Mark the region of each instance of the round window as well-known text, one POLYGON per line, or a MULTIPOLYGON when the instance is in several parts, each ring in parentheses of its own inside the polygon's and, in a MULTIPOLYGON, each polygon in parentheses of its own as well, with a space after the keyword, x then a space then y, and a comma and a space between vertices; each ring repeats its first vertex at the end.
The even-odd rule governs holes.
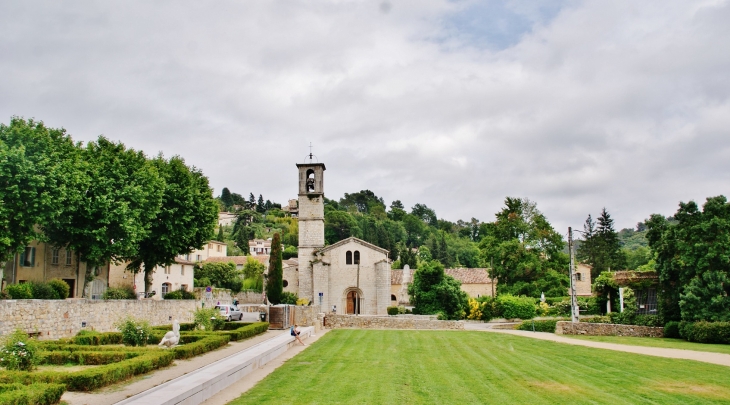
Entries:
POLYGON ((288 286, 288 282, 287 280, 283 280, 283 287, 287 287, 288 286))

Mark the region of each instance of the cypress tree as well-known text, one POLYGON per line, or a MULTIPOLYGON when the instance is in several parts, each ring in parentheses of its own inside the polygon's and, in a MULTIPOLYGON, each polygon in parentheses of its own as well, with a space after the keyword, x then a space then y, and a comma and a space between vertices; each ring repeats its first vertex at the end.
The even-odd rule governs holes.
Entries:
POLYGON ((280 233, 275 233, 272 240, 268 273, 267 276, 266 291, 268 299, 272 304, 276 305, 281 303, 283 292, 283 280, 282 257, 280 233))
POLYGON ((220 225, 217 237, 217 241, 223 242, 224 240, 223 227, 221 226, 220 225))
POLYGON ((265 211, 266 210, 264 201, 262 195, 260 194, 258 198, 256 209, 256 211, 260 213, 264 213, 265 211))
POLYGON ((233 199, 231 194, 228 188, 223 188, 221 194, 220 200, 225 206, 227 210, 233 205, 233 199))

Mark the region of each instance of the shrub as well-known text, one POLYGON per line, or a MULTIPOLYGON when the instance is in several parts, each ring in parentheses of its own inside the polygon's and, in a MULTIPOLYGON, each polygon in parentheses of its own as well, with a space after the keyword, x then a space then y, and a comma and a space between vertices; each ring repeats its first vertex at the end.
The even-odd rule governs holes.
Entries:
POLYGON ((681 337, 691 342, 708 343, 730 344, 730 322, 713 322, 701 321, 692 323, 683 321, 679 326, 679 330, 681 337))
POLYGON ((310 300, 307 298, 298 298, 296 302, 296 305, 299 306, 306 306, 310 305, 310 300))
POLYGON ((283 291, 281 295, 281 304, 297 305, 298 296, 295 293, 283 291))
MULTIPOLYGON (((581 314, 588 315, 598 315, 601 313, 600 306, 596 298, 597 297, 577 297, 578 303, 580 310, 581 314)), ((568 307, 568 315, 570 312, 570 307, 568 307)), ((571 302, 568 298, 568 304, 571 302)))
POLYGON ((665 324, 664 329, 664 337, 667 338, 680 338, 679 327, 679 322, 674 321, 670 321, 665 324))
POLYGON ((109 288, 105 291, 103 295, 103 299, 107 300, 130 299, 136 299, 136 294, 132 287, 127 286, 125 287, 109 288))
POLYGON ((55 290, 59 297, 59 299, 65 299, 69 297, 70 293, 70 288, 69 284, 58 278, 55 278, 48 281, 48 285, 55 290))
POLYGON ((47 283, 43 282, 29 282, 34 299, 45 299, 49 300, 54 299, 61 299, 56 291, 56 290, 47 283))
POLYGON ((527 320, 522 322, 516 329, 520 330, 541 332, 545 332, 554 333, 555 331, 556 325, 558 321, 563 321, 568 319, 564 318, 563 319, 545 320, 527 320))
POLYGON ((146 346, 150 337, 152 331, 148 322, 143 320, 141 321, 137 321, 131 317, 127 317, 119 322, 116 326, 120 331, 122 336, 122 342, 126 345, 135 347, 136 346, 146 346))
POLYGON ((392 316, 397 315, 398 315, 399 311, 398 307, 396 306, 389 306, 391 307, 387 307, 387 314, 392 316))
POLYGON ((225 318, 221 316, 220 311, 215 308, 200 308, 193 312, 195 328, 207 331, 212 331, 221 329, 225 323, 225 318))
POLYGON ((501 310, 501 313, 504 318, 511 319, 519 318, 520 319, 530 319, 536 316, 535 299, 523 296, 519 297, 506 294, 505 295, 501 295, 496 299, 501 310))
POLYGON ((190 343, 181 337, 185 345, 173 347, 172 350, 176 359, 186 359, 218 348, 226 345, 229 341, 230 337, 224 334, 205 334, 201 335, 188 335, 184 336, 186 339, 198 337, 194 342, 190 343))
POLYGON ((92 331, 82 331, 78 332, 76 336, 72 338, 73 343, 77 345, 99 345, 122 344, 123 343, 123 334, 118 332, 104 332, 104 333, 92 331))
POLYGON ((203 277, 199 279, 194 279, 194 287, 207 287, 212 285, 210 279, 207 277, 203 277))
POLYGON ((497 304, 497 300, 495 298, 487 296, 482 296, 476 299, 480 304, 480 308, 482 315, 480 319, 484 321, 488 321, 494 318, 502 317, 501 316, 500 308, 497 304))
POLYGON ((0 404, 17 405, 33 404, 36 405, 46 405, 57 404, 65 390, 65 386, 61 384, 49 384, 37 383, 28 385, 24 385, 19 383, 14 383, 10 384, 0 384, 0 404))
POLYGON ((35 341, 29 338, 28 334, 18 329, 3 339, 0 349, 0 365, 8 370, 12 370, 29 371, 33 370, 39 361, 38 347, 35 341))
POLYGON ((182 291, 177 290, 179 291, 174 291, 166 293, 163 297, 163 299, 168 300, 179 300, 183 299, 183 296, 182 291))
POLYGON ((22 284, 11 284, 7 286, 5 290, 11 299, 33 299, 33 292, 29 283, 24 283, 22 284))

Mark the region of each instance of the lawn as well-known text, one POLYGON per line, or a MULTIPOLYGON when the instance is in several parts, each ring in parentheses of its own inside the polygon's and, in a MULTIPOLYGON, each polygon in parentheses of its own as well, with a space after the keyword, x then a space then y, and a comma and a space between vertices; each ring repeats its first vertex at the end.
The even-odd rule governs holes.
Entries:
POLYGON ((565 337, 601 342, 640 346, 679 349, 719 353, 730 354, 730 345, 716 344, 708 344, 691 342, 681 339, 659 338, 628 337, 620 336, 591 336, 561 335, 565 337))
POLYGON ((632 355, 613 351, 588 348, 495 333, 456 331, 333 330, 289 361, 231 404, 328 404, 332 403, 383 404, 459 403, 564 404, 697 404, 730 403, 730 368, 691 361, 632 355))

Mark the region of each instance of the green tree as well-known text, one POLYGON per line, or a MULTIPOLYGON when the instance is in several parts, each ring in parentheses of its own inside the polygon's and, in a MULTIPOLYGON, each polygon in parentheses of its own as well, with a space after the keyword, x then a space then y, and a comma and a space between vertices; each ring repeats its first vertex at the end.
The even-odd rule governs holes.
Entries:
POLYGON ((165 183, 154 164, 141 152, 125 148, 124 144, 111 142, 102 136, 95 142, 89 142, 82 151, 82 159, 77 166, 79 178, 83 180, 81 197, 76 201, 67 203, 56 221, 47 224, 42 228, 52 243, 73 250, 77 256, 77 266, 80 261, 86 262, 87 266, 84 282, 84 295, 86 284, 94 278, 94 269, 111 261, 115 262, 139 259, 139 243, 148 236, 160 210, 165 187, 165 183))
POLYGON ((660 215, 654 214, 645 223, 648 229, 647 236, 651 249, 655 252, 656 268, 661 285, 660 310, 666 320, 685 320, 689 321, 704 320, 710 321, 729 320, 730 314, 730 259, 730 206, 724 196, 707 198, 701 211, 695 202, 681 203, 674 218, 668 219, 660 215))
POLYGON ((331 210, 325 213, 325 240, 327 244, 331 244, 352 236, 359 237, 361 236, 361 231, 356 221, 350 213, 340 211, 331 210))
POLYGON ((222 190, 221 194, 220 199, 227 209, 231 209, 230 208, 233 204, 233 199, 231 193, 228 188, 224 187, 222 190))
POLYGON ((144 237, 139 241, 138 248, 127 268, 136 273, 143 270, 145 275, 145 291, 150 293, 155 267, 173 264, 176 256, 186 254, 196 249, 201 249, 211 238, 217 223, 218 211, 207 178, 198 170, 187 167, 183 159, 176 156, 167 161, 161 155, 150 162, 164 182, 161 206, 144 237))
POLYGON ((592 266, 591 275, 593 279, 597 278, 600 273, 611 270, 620 270, 626 268, 627 262, 625 254, 622 250, 618 235, 613 226, 613 220, 605 208, 603 208, 595 226, 595 230, 591 229, 592 221, 590 214, 584 226, 584 239, 578 249, 577 255, 578 259, 592 266))
POLYGON ((347 211, 356 212, 367 214, 378 208, 385 209, 385 205, 383 200, 381 197, 377 197, 371 190, 363 190, 359 192, 351 194, 345 193, 344 197, 339 200, 340 206, 347 211))
POLYGON ((406 214, 407 214, 401 201, 399 200, 394 200, 390 206, 390 210, 387 214, 390 219, 394 221, 401 221, 406 214))
POLYGON ((255 198, 253 193, 250 193, 247 206, 246 207, 247 210, 254 210, 254 209, 256 202, 255 198))
POLYGON ((196 265, 194 274, 197 281, 198 280, 208 279, 213 286, 220 288, 226 288, 230 289, 235 293, 241 290, 242 286, 241 273, 236 267, 235 263, 231 262, 210 262, 196 265))
POLYGON ((416 204, 412 207, 411 214, 420 219, 425 223, 436 228, 437 224, 437 217, 435 211, 424 204, 416 204))
POLYGON ((266 210, 265 204, 263 198, 261 194, 260 193, 256 206, 256 211, 259 213, 264 213, 266 210))
POLYGON ((83 183, 80 178, 82 174, 78 171, 79 151, 65 130, 48 128, 41 122, 13 117, 9 125, 0 124, 0 269, 4 268, 4 263, 34 239, 44 239, 42 234, 36 232, 35 226, 56 222, 64 212, 64 206, 74 205, 80 197, 83 183))
POLYGON ((266 278, 266 291, 268 300, 275 305, 281 303, 283 291, 283 278, 282 259, 281 242, 279 233, 275 233, 271 245, 270 258, 268 272, 266 278))
POLYGON ((415 306, 414 313, 423 314, 434 314, 441 313, 448 319, 460 319, 464 317, 468 298, 466 293, 461 290, 461 283, 452 277, 445 274, 443 265, 435 260, 421 264, 414 274, 413 281, 408 288, 408 292, 411 298, 411 303, 415 306))

